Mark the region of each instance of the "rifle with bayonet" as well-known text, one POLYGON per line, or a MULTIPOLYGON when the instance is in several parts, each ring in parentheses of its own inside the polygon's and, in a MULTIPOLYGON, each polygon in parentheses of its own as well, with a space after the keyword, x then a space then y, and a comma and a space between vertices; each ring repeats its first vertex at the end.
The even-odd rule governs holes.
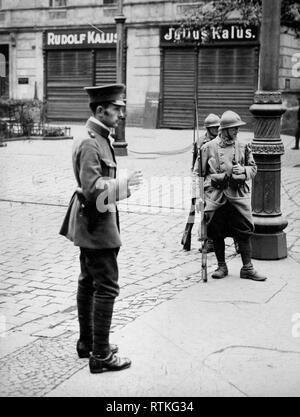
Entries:
MULTIPOLYGON (((187 251, 191 251, 191 234, 192 230, 195 220, 195 206, 196 198, 192 198, 191 201, 191 205, 189 213, 188 218, 182 238, 181 243, 183 245, 183 249, 187 251)), ((194 121, 193 138, 192 159, 192 164, 191 171, 193 172, 195 162, 197 159, 197 153, 196 138, 196 106, 195 104, 194 111, 194 121)), ((195 99, 196 101, 196 96, 195 99)))
POLYGON ((207 233, 207 225, 205 211, 205 203, 204 180, 204 173, 202 167, 202 151, 203 141, 200 141, 199 135, 198 116, 198 111, 197 100, 195 105, 196 111, 196 121, 197 143, 198 147, 197 158, 197 167, 196 172, 198 177, 199 197, 201 218, 200 225, 198 231, 199 239, 201 243, 201 252, 202 256, 201 263, 201 279, 203 282, 207 282, 207 244, 208 240, 207 233))
MULTIPOLYGON (((194 124, 193 147, 193 161, 192 172, 196 174, 198 180, 196 185, 199 187, 199 196, 201 216, 201 220, 198 233, 201 244, 202 261, 201 262, 201 278, 203 282, 207 282, 207 224, 204 210, 205 208, 204 179, 202 169, 202 163, 201 150, 203 143, 203 139, 201 142, 199 135, 198 112, 197 98, 195 95, 195 111, 194 124), (197 143, 195 138, 197 134, 197 143), (198 146, 195 146, 196 142, 198 146)), ((196 199, 194 196, 191 200, 191 206, 187 223, 186 224, 181 243, 182 243, 184 249, 188 251, 191 249, 191 233, 195 221, 196 199)))

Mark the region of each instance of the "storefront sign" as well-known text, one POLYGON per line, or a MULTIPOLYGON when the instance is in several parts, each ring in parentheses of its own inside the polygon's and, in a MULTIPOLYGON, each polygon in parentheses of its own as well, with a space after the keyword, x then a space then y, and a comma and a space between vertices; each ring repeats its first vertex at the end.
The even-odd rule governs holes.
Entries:
POLYGON ((92 30, 72 31, 46 31, 44 40, 46 49, 59 49, 89 48, 93 48, 102 47, 108 45, 112 45, 116 44, 117 40, 117 33, 112 29, 101 29, 97 30, 91 29, 92 30))
POLYGON ((237 25, 228 25, 230 26, 225 26, 221 29, 217 28, 212 28, 211 31, 196 29, 192 29, 173 26, 163 27, 161 30, 161 43, 168 43, 166 44, 175 43, 182 43, 186 44, 191 43, 202 43, 204 44, 210 42, 238 42, 243 41, 254 42, 258 42, 258 31, 257 27, 241 27, 237 25))

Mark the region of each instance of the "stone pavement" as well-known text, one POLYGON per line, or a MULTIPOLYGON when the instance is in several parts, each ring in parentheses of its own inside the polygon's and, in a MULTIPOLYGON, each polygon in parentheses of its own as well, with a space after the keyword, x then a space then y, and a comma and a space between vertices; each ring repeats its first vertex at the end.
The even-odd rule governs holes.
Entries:
MULTIPOLYGON (((194 227, 192 251, 182 252, 180 241, 188 211, 190 182, 189 177, 192 131, 149 130, 127 128, 126 135, 129 146, 129 157, 118 158, 119 169, 143 169, 145 185, 129 199, 120 204, 123 247, 119 256, 121 293, 117 301, 113 321, 113 330, 118 341, 141 367, 131 375, 132 389, 126 388, 122 395, 201 395, 207 391, 192 383, 193 379, 207 376, 216 389, 208 391, 210 395, 232 395, 232 389, 220 374, 218 363, 209 363, 209 368, 198 365, 193 378, 186 384, 175 387, 177 367, 170 371, 179 343, 192 343, 186 350, 193 349, 204 338, 210 341, 204 349, 208 355, 227 332, 226 326, 216 338, 212 332, 218 328, 218 317, 243 310, 243 323, 237 323, 236 332, 240 324, 249 328, 256 322, 272 324, 271 317, 278 318, 280 311, 263 312, 263 306, 271 306, 270 300, 279 299, 286 290, 294 291, 288 299, 290 311, 281 314, 285 316, 294 313, 300 313, 297 273, 300 260, 299 190, 300 170, 300 152, 289 151, 294 139, 285 135, 286 154, 282 159, 282 210, 289 222, 287 233, 289 259, 273 262, 259 262, 262 270, 275 272, 276 280, 267 281, 257 292, 257 283, 244 283, 236 280, 212 283, 206 287, 199 283, 200 267, 196 227, 194 227), (170 332, 169 324, 174 330, 169 340, 170 360, 167 366, 158 360, 159 371, 153 369, 153 378, 143 385, 141 378, 145 369, 142 352, 147 352, 147 357, 159 357, 159 343, 155 346, 155 338, 162 343, 161 334, 170 332), (204 319, 186 324, 187 317, 204 317, 208 305, 215 327, 206 328, 204 319), (180 328, 187 337, 174 342, 176 328, 180 328), (191 341, 186 334, 191 325, 197 335, 191 341), (131 347, 141 344, 141 352, 133 352, 131 347), (255 308, 255 314, 247 310, 248 305, 255 308), (157 335, 160 322, 166 323, 157 335), (231 313, 223 311, 224 306, 231 308, 231 313), (161 373, 170 377, 163 379, 161 373), (210 373, 215 368, 215 377, 210 373), (279 269, 284 272, 278 276, 279 269)), ((91 388, 94 380, 87 371, 87 362, 77 359, 74 349, 77 336, 76 302, 76 278, 79 272, 78 249, 57 234, 69 199, 75 186, 71 166, 72 141, 33 141, 29 142, 12 142, 0 151, 1 173, 0 263, 1 271, 0 294, 0 396, 78 395, 81 391, 86 395, 121 395, 114 377, 108 374, 103 378, 115 381, 111 392, 98 385, 97 392, 91 388), (76 384, 78 371, 85 387, 76 384)), ((238 261, 229 238, 226 251, 236 272, 238 261)), ((230 367, 234 359, 230 351, 225 361, 230 372, 236 372, 243 363, 230 367)), ((293 338, 293 354, 299 362, 300 339, 293 338)), ((76 139, 83 131, 81 126, 72 126, 72 133, 76 139)), ((209 273, 214 267, 214 256, 209 254, 209 273)), ((278 352, 273 350, 270 354, 275 364, 278 352)), ((129 386, 125 370, 120 379, 129 386)), ((240 392, 252 394, 249 386, 240 392)), ((243 138, 251 137, 249 133, 242 133, 243 138)), ((264 347, 263 336, 260 342, 263 352, 264 347)))

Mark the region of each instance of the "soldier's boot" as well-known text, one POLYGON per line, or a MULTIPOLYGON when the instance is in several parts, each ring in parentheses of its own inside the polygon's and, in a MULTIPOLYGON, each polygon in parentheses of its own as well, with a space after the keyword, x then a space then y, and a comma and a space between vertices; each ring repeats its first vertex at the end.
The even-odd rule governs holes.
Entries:
POLYGON ((251 264, 245 265, 241 268, 240 274, 240 278, 253 280, 256 281, 264 281, 268 278, 257 271, 254 268, 252 264, 253 263, 249 263, 251 264))
POLYGON ((218 263, 218 267, 212 275, 212 278, 217 279, 221 279, 227 276, 228 274, 228 269, 226 264, 225 262, 223 263, 218 263))

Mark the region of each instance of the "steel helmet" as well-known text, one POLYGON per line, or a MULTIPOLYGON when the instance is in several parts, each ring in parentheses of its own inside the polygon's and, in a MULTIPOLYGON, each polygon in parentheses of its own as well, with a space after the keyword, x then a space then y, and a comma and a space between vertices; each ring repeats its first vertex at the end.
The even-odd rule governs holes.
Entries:
POLYGON ((238 127, 246 124, 247 123, 243 122, 238 114, 232 111, 227 111, 222 114, 220 124, 221 129, 231 128, 232 127, 238 127))
POLYGON ((211 113, 205 118, 204 123, 204 127, 208 128, 213 127, 219 127, 220 125, 220 117, 215 114, 211 113))

